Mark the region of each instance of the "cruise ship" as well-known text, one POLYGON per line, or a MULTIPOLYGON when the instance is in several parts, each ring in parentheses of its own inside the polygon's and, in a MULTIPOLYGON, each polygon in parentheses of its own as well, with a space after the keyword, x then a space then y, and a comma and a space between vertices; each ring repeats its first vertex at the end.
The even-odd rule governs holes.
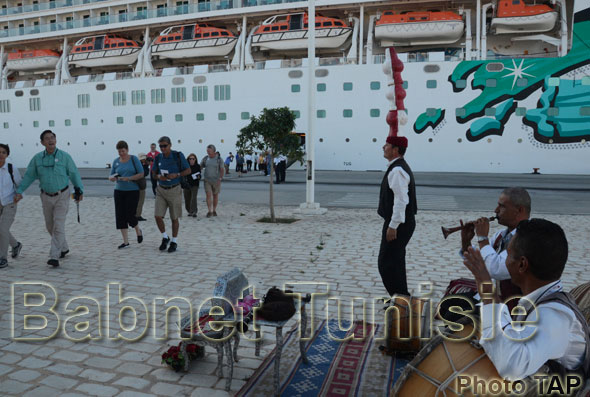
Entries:
POLYGON ((386 98, 388 77, 382 72, 386 48, 394 46, 405 66, 402 74, 409 122, 399 130, 410 140, 406 157, 416 171, 529 173, 536 167, 543 173, 590 174, 590 2, 586 0, 317 0, 315 22, 316 58, 307 57, 308 2, 293 0, 0 0, 0 141, 10 144, 12 162, 23 167, 41 147, 38 134, 48 127, 57 133, 59 147, 71 153, 79 167, 104 167, 116 157, 116 141, 127 140, 133 153, 144 152, 163 134, 171 137, 174 149, 205 155, 206 144, 214 143, 223 156, 234 150, 238 132, 265 107, 287 106, 296 113, 296 133, 305 135, 309 117, 314 117, 315 168, 327 170, 383 170, 382 146, 389 129, 385 119, 391 104, 386 98), (308 114, 308 62, 315 64, 315 112, 308 114))

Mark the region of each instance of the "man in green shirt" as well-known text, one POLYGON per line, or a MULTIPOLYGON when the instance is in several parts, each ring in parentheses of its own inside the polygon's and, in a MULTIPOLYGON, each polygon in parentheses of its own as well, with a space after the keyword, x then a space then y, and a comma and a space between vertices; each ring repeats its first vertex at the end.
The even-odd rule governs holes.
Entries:
POLYGON ((47 264, 56 267, 60 266, 58 258, 64 258, 69 251, 68 245, 65 236, 65 222, 69 206, 69 180, 75 187, 75 202, 83 200, 83 185, 77 167, 69 154, 56 148, 56 135, 50 130, 46 130, 41 133, 40 140, 45 150, 35 155, 30 162, 21 183, 16 191, 15 203, 22 199, 22 193, 38 178, 41 191, 40 196, 47 230, 52 237, 51 243, 50 256, 47 264))

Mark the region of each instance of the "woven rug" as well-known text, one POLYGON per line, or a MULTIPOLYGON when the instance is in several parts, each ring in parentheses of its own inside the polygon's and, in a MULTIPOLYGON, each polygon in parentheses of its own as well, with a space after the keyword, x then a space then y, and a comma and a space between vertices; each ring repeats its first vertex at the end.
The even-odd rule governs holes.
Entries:
MULTIPOLYGON (((348 331, 341 330, 336 320, 323 321, 318 325, 312 337, 307 343, 306 348, 309 364, 304 364, 300 359, 298 334, 295 328, 285 335, 280 365, 280 392, 282 396, 388 396, 392 386, 408 361, 382 354, 378 347, 382 342, 376 342, 373 335, 379 335, 379 325, 366 324, 367 337, 360 339, 363 334, 362 323, 354 323, 353 328, 348 331), (354 332, 356 340, 341 342, 334 339, 342 339, 354 332)), ((276 348, 267 357, 242 388, 235 396, 273 396, 273 380, 276 348)), ((348 324, 341 324, 345 328, 349 328, 348 324)))

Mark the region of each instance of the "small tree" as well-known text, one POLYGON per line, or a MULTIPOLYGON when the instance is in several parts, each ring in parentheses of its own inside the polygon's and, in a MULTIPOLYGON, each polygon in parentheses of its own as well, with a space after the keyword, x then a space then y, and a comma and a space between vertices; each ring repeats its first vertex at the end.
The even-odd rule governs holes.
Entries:
POLYGON ((265 151, 270 155, 270 171, 269 175, 270 199, 270 214, 271 222, 276 222, 274 209, 273 186, 273 179, 274 169, 273 167, 274 157, 280 154, 285 155, 290 160, 303 162, 304 153, 300 144, 300 139, 298 135, 291 133, 295 127, 295 114, 287 107, 264 109, 258 117, 252 116, 249 125, 241 129, 236 143, 237 149, 246 152, 250 152, 254 150, 265 151))

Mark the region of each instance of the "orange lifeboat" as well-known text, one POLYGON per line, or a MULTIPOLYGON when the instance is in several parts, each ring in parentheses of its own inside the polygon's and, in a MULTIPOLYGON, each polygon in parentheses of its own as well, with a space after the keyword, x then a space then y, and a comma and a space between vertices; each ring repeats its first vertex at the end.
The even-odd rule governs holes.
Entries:
POLYGON ((85 37, 77 41, 73 47, 68 57, 69 63, 82 67, 93 67, 123 65, 132 65, 137 59, 141 47, 137 42, 111 34, 97 36, 85 37))
POLYGON ((381 41, 381 46, 386 47, 394 45, 399 45, 403 46, 429 44, 446 44, 453 43, 460 39, 463 35, 464 29, 464 23, 462 17, 455 12, 447 11, 437 11, 409 12, 397 14, 391 11, 385 11, 376 22, 375 27, 375 37, 381 41))
POLYGON ((170 27, 161 32, 159 36, 154 41, 151 48, 152 54, 165 58, 172 58, 221 57, 227 55, 233 50, 237 42, 236 36, 229 30, 212 26, 208 24, 201 23, 197 24, 170 27))
MULTIPOLYGON (((258 47, 262 50, 300 50, 307 49, 308 16, 307 13, 298 13, 296 14, 287 14, 274 16, 267 19, 257 28, 252 36, 252 46, 258 47)), ((340 19, 336 18, 324 17, 317 14, 315 24, 316 48, 321 49, 337 49, 341 47, 352 34, 352 28, 340 19)))
POLYGON ((558 15, 554 9, 547 5, 528 5, 522 0, 500 0, 498 3, 496 17, 492 19, 491 25, 497 34, 507 33, 530 32, 545 32, 553 29, 557 20, 558 15))
POLYGON ((40 49, 38 50, 17 50, 9 53, 6 64, 7 69, 18 71, 42 71, 55 69, 61 55, 56 51, 48 49, 40 49))

